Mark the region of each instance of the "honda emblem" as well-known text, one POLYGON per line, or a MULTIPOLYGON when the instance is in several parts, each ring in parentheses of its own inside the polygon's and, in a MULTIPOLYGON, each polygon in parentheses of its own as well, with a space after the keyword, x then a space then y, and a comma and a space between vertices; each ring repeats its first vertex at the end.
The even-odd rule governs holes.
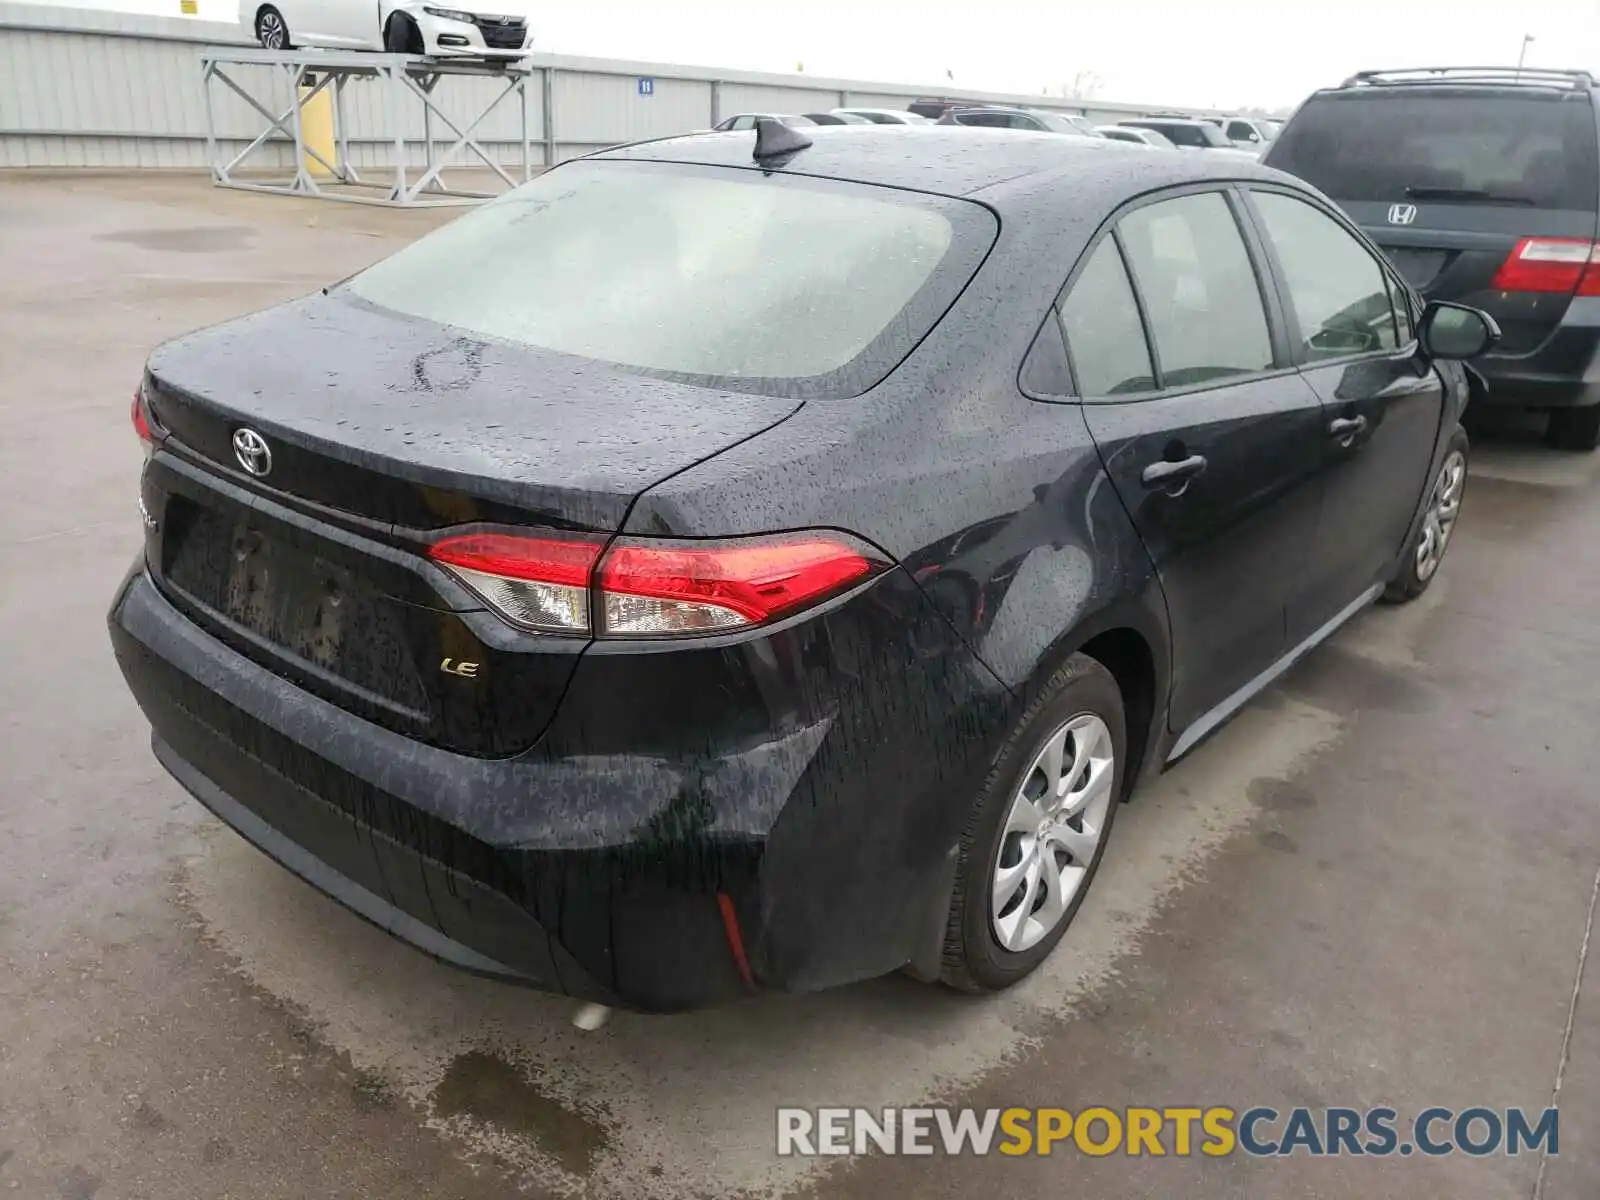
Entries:
POLYGON ((1414 222, 1418 211, 1414 204, 1393 204, 1388 211, 1388 222, 1393 225, 1409 225, 1414 222))

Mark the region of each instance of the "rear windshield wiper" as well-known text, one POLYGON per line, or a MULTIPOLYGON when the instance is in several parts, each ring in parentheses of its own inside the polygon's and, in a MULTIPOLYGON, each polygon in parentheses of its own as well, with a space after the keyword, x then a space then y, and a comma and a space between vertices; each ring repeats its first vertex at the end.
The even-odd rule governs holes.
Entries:
POLYGON ((1482 189, 1420 186, 1409 186, 1404 189, 1407 196, 1414 199, 1435 200, 1448 200, 1479 203, 1535 206, 1537 202, 1529 196, 1492 192, 1482 189))

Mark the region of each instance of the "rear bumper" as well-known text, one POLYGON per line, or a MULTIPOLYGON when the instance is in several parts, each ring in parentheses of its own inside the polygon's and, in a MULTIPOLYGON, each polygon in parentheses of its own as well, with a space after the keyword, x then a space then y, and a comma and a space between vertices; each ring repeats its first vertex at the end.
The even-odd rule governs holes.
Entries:
POLYGON ((1578 297, 1573 300, 1557 329, 1534 350, 1522 355, 1486 355, 1472 362, 1490 384, 1486 402, 1491 406, 1539 408, 1581 407, 1600 403, 1600 321, 1600 298, 1578 297))
MULTIPOLYGON (((345 823, 341 815, 302 804, 296 827, 321 826, 320 835, 307 839, 345 868, 333 865, 268 822, 255 809, 228 794, 170 744, 154 734, 151 747, 160 764, 208 810, 281 865, 365 919, 444 963, 497 980, 532 984, 610 1003, 612 997, 566 956, 557 957, 543 931, 520 913, 509 922, 518 934, 517 966, 496 960, 445 934, 431 895, 437 891, 448 896, 454 889, 446 872, 425 857, 386 846, 391 861, 408 860, 423 884, 435 924, 420 919, 352 877, 362 874, 369 885, 378 883, 367 870, 351 869, 347 832, 336 827, 345 823)), ((278 797, 275 806, 281 816, 285 798, 278 797)), ((186 748, 193 754, 193 729, 186 748)), ((471 906, 457 898, 458 909, 471 906)))
POLYGON ((475 972, 559 993, 656 1012, 722 1003, 755 987, 807 990, 878 975, 937 954, 948 897, 950 856, 972 795, 1006 719, 1010 698, 935 619, 927 625, 921 592, 897 571, 880 588, 805 626, 753 642, 630 661, 626 652, 598 656, 578 673, 545 740, 517 759, 484 759, 432 747, 358 718, 255 663, 207 633, 169 603, 140 563, 128 576, 107 619, 119 667, 152 725, 157 758, 201 803, 270 856, 362 917, 438 959, 475 972), (738 729, 693 721, 694 750, 647 744, 640 717, 694 705, 683 686, 706 661, 746 657, 764 664, 765 702, 746 707, 738 729), (820 655, 836 645, 852 652, 848 670, 814 674, 820 655), (789 695, 826 700, 823 719, 806 719, 789 695), (941 628, 948 651, 932 652, 941 628))
POLYGON ((213 639, 171 606, 142 569, 129 576, 108 622, 119 667, 153 727, 153 748, 164 767, 207 808, 271 857, 354 912, 433 957, 477 973, 585 999, 662 1011, 716 1003, 746 990, 722 918, 717 892, 729 894, 740 917, 754 920, 753 865, 761 840, 729 841, 688 864, 632 839, 626 844, 552 848, 522 844, 495 833, 519 794, 552 785, 533 765, 466 757, 427 747, 352 716, 296 688, 213 639), (478 820, 448 820, 409 799, 421 787, 447 806, 453 793, 472 796, 478 820))

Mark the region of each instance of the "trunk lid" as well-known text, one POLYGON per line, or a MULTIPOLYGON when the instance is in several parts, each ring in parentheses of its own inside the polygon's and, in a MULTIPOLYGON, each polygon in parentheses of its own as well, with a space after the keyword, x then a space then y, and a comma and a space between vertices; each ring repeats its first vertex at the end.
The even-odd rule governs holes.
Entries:
POLYGON ((1362 87, 1315 96, 1303 106, 1267 152, 1265 163, 1307 179, 1341 205, 1390 256, 1401 273, 1428 298, 1454 300, 1480 307, 1496 318, 1503 332, 1499 354, 1531 352, 1549 336, 1568 308, 1571 292, 1517 292, 1491 287, 1494 276, 1524 237, 1595 239, 1600 183, 1594 105, 1587 91, 1552 87, 1412 85, 1362 87))
POLYGON ((623 371, 589 360, 471 336, 443 325, 375 308, 345 293, 319 294, 190 335, 161 347, 149 360, 154 416, 187 448, 239 482, 374 522, 418 531, 516 513, 569 528, 615 530, 634 497, 654 483, 782 420, 799 406, 791 399, 719 390, 623 371), (258 481, 245 473, 235 455, 231 439, 241 426, 258 431, 274 449, 271 473, 258 481))
POLYGON ((233 648, 358 715, 431 744, 478 755, 512 755, 531 746, 549 723, 586 639, 514 632, 424 554, 442 529, 476 522, 615 532, 635 497, 650 486, 782 421, 800 406, 795 400, 721 391, 623 372, 589 361, 477 338, 422 320, 388 313, 344 297, 319 295, 185 337, 152 355, 146 386, 152 417, 167 437, 145 473, 143 501, 156 527, 147 533, 147 560, 160 588, 202 626, 233 648), (259 477, 246 470, 233 445, 240 428, 256 431, 271 451, 271 469, 259 477))

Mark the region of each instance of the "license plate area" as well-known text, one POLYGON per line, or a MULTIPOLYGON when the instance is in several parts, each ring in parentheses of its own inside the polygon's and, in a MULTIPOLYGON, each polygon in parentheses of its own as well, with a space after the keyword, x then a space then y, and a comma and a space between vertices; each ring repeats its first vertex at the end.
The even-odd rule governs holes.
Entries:
POLYGON ((221 612, 232 620, 325 670, 340 674, 345 618, 352 606, 356 588, 349 573, 321 558, 299 555, 241 521, 233 526, 228 539, 228 574, 222 593, 221 612))
POLYGON ((1386 253, 1408 283, 1420 290, 1425 288, 1437 278, 1450 258, 1450 251, 1405 247, 1387 247, 1386 253))
POLYGON ((270 525, 247 510, 211 509, 177 494, 168 499, 161 575, 168 586, 210 614, 251 635, 242 650, 261 661, 279 657, 330 682, 342 681, 370 697, 404 708, 413 718, 425 718, 429 709, 393 599, 381 594, 351 569, 273 532, 270 525))

